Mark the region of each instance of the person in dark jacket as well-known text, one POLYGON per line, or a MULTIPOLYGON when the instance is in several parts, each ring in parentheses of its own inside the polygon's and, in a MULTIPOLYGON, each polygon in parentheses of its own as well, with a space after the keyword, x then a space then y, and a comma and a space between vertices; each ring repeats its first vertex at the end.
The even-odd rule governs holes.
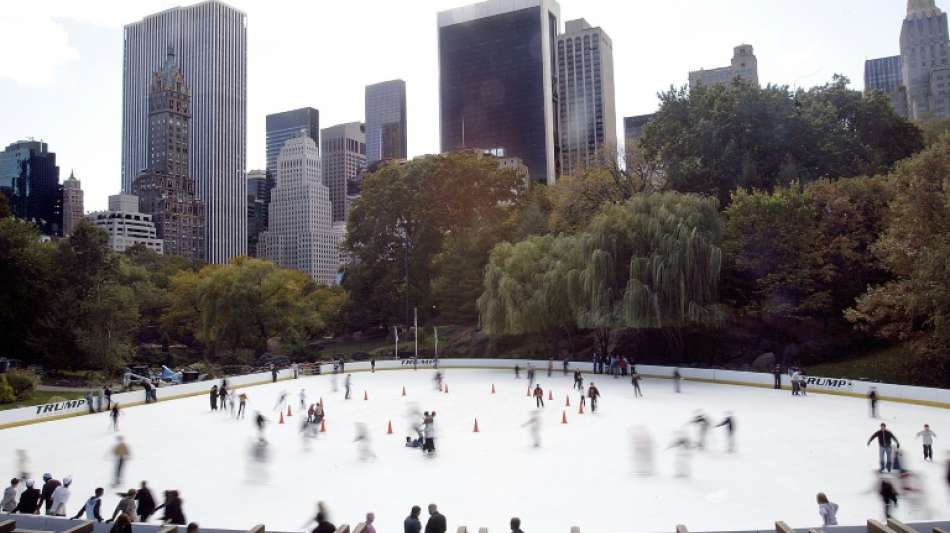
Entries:
POLYGON ((430 515, 425 528, 424 533, 445 533, 447 530, 447 524, 445 516, 438 512, 436 504, 428 504, 428 511, 430 515))
POLYGON ((878 439, 879 449, 880 473, 886 469, 889 473, 892 469, 892 462, 893 458, 892 443, 895 443, 899 449, 899 440, 886 428, 886 424, 882 423, 879 430, 872 434, 867 443, 868 447, 874 439, 878 439))
POLYGON ((523 533, 520 527, 521 523, 520 518, 514 517, 510 521, 510 525, 511 533, 523 533))
POLYGON ((780 365, 776 364, 773 369, 774 389, 781 389, 781 378, 782 374, 780 365))
POLYGON ((312 531, 312 533, 335 533, 336 527, 331 523, 326 520, 324 513, 318 511, 316 518, 317 525, 312 531))
POLYGON ((725 427, 727 432, 728 444, 728 452, 733 454, 735 447, 735 439, 736 423, 732 412, 727 412, 725 418, 715 427, 725 427))
POLYGON ((109 533, 132 533, 132 529, 131 520, 129 516, 121 512, 116 519, 109 533))
POLYGON ((222 379, 221 384, 218 390, 218 395, 219 399, 218 402, 222 411, 226 411, 226 400, 228 391, 227 382, 226 380, 222 379))
POLYGON ((112 391, 110 387, 106 386, 103 392, 106 403, 106 409, 109 410, 111 409, 111 401, 112 391))
POLYGON ((157 511, 164 508, 164 514, 162 518, 162 522, 167 524, 184 525, 187 523, 183 514, 182 501, 177 490, 165 491, 165 502, 154 510, 157 511))
POLYGON ((51 474, 45 473, 43 476, 44 484, 41 493, 43 502, 45 503, 45 510, 48 515, 52 504, 52 495, 56 488, 57 488, 61 485, 60 481, 52 478, 51 474))
POLYGON ((140 522, 147 522, 150 517, 156 510, 156 505, 152 494, 145 481, 142 481, 140 489, 135 494, 134 498, 136 502, 137 509, 136 510, 140 522))
POLYGON ((26 489, 20 496, 19 502, 11 513, 34 514, 39 514, 43 499, 40 490, 34 488, 34 482, 31 478, 25 481, 26 489))
POLYGON ((218 385, 213 385, 210 391, 210 406, 212 411, 217 410, 218 402, 218 385))
POLYGON ((885 516, 887 519, 891 518, 891 514, 893 507, 897 505, 897 492, 889 478, 882 475, 880 481, 879 489, 878 491, 883 503, 885 516))
POLYGON ((868 395, 869 404, 870 408, 870 414, 872 418, 878 418, 877 404, 878 402, 878 395, 876 389, 872 387, 868 395))
POLYGON ((412 506, 410 514, 404 521, 404 533, 422 533, 422 528, 421 522, 418 517, 421 513, 421 508, 418 506, 412 506))

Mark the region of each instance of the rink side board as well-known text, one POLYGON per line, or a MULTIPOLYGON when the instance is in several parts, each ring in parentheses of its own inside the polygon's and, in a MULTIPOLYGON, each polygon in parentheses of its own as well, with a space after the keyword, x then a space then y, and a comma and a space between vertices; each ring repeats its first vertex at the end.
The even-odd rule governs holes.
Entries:
MULTIPOLYGON (((807 387, 807 393, 864 398, 872 387, 877 389, 880 400, 907 403, 950 410, 950 390, 808 376, 815 382, 807 387)), ((679 368, 684 381, 773 389, 773 374, 740 371, 690 368, 679 368)), ((54 411, 50 414, 43 410, 49 406, 32 406, 0 411, 0 429, 68 418, 89 414, 84 401, 64 412, 54 411)), ((438 359, 438 367, 446 369, 499 370, 512 371, 517 364, 523 372, 530 363, 542 377, 547 371, 547 360, 497 359, 438 359)), ((207 395, 210 386, 220 380, 207 381, 162 387, 157 390, 159 402, 203 395, 207 395)), ((376 371, 432 371, 437 363, 434 359, 420 359, 414 364, 410 358, 399 360, 380 360, 376 362, 376 371)), ((226 378, 231 388, 235 389, 272 383, 271 373, 257 373, 226 378)), ((143 390, 112 394, 113 403, 119 403, 123 409, 145 404, 143 390)), ((673 367, 636 365, 643 378, 672 380, 673 367)), ((584 374, 592 375, 592 363, 588 361, 570 361, 569 371, 581 370, 584 374)), ((371 371, 369 362, 352 362, 346 364, 345 373, 371 371)), ((283 369, 278 374, 278 381, 293 379, 291 369, 283 369)), ((789 376, 783 373, 782 390, 790 390, 789 376)), ((563 373, 562 361, 555 361, 554 373, 563 373)))

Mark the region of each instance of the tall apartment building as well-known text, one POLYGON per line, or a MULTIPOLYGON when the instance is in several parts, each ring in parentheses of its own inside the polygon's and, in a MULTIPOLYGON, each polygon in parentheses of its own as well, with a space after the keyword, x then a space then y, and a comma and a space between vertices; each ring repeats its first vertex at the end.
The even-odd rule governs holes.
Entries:
POLYGON ((319 146, 320 142, 319 110, 309 107, 266 115, 266 169, 273 179, 276 174, 277 159, 285 142, 298 136, 302 130, 319 146))
POLYGON ((180 256, 192 261, 204 260, 206 248, 204 244, 206 219, 206 205, 195 197, 195 182, 190 173, 190 126, 193 108, 191 91, 177 62, 174 52, 170 47, 165 62, 159 71, 154 72, 149 86, 147 142, 148 151, 147 168, 133 181, 132 192, 139 197, 141 212, 151 215, 160 239, 164 240, 164 252, 168 255, 180 256))
POLYGON ((335 284, 339 260, 336 238, 332 232, 331 209, 329 191, 322 181, 320 152, 313 139, 304 134, 285 142, 278 157, 276 183, 271 195, 269 228, 260 235, 259 248, 261 255, 284 267, 297 269, 307 273, 315 281, 330 285, 335 284))
POLYGON ((75 178, 74 173, 71 171, 69 178, 62 183, 62 191, 63 237, 69 237, 72 233, 77 225, 84 215, 84 195, 81 185, 81 181, 75 178))
POLYGON ((250 170, 247 176, 247 216, 248 238, 248 256, 258 257, 258 245, 260 234, 267 229, 267 217, 273 180, 266 170, 250 170))
POLYGON ((907 95, 902 80, 901 56, 897 55, 865 61, 864 76, 864 83, 865 95, 875 91, 885 93, 889 98, 893 108, 900 115, 906 117, 908 113, 907 106, 907 95))
POLYGON ((365 86, 365 129, 367 166, 371 166, 378 161, 403 160, 407 159, 406 85, 404 80, 398 79, 365 86))
POLYGON ((321 146, 323 182, 328 189, 332 206, 332 222, 346 221, 348 215, 347 202, 348 183, 357 181, 366 167, 366 146, 364 125, 358 121, 337 125, 321 130, 321 146))
POLYGON ((587 167, 597 165, 605 157, 616 158, 617 144, 612 41, 600 27, 591 27, 584 18, 565 22, 565 32, 557 38, 557 61, 558 83, 560 170, 561 175, 581 175, 587 167))
POLYGON ((908 0, 906 17, 903 22, 900 37, 901 75, 903 85, 906 89, 908 115, 913 119, 921 119, 929 116, 942 118, 950 116, 950 55, 950 40, 947 15, 937 7, 934 0, 908 0))
POLYGON ((97 227, 106 231, 109 237, 108 243, 111 249, 117 252, 123 252, 139 243, 149 249, 161 254, 163 253, 163 242, 158 236, 156 227, 152 220, 151 215, 139 212, 138 199, 136 195, 121 194, 109 196, 108 211, 92 212, 86 218, 97 227))
POLYGON ((754 53, 752 45, 742 44, 735 47, 733 57, 729 66, 710 69, 702 69, 689 72, 689 88, 694 88, 700 83, 706 86, 718 84, 728 84, 737 78, 747 80, 757 85, 758 83, 757 59, 754 53))
POLYGON ((148 164, 149 87, 153 72, 160 70, 170 46, 176 51, 182 72, 192 89, 191 107, 192 119, 188 148, 190 173, 194 180, 195 194, 205 204, 204 258, 211 263, 225 263, 232 257, 245 255, 247 245, 245 208, 246 200, 247 19, 244 13, 218 0, 206 0, 189 6, 170 8, 125 26, 123 64, 122 191, 130 193, 134 181, 148 164))
POLYGON ((48 149, 47 143, 29 139, 9 144, 0 155, 0 191, 7 197, 10 208, 15 217, 33 222, 43 234, 51 237, 62 235, 63 225, 62 202, 62 190, 59 184, 59 168, 56 164, 56 154, 48 149))
POLYGON ((522 159, 528 168, 531 179, 553 184, 559 174, 556 45, 560 24, 560 8, 555 0, 489 0, 438 13, 438 27, 441 152, 448 152, 468 148, 489 150, 522 159))
POLYGON ((628 144, 638 142, 642 134, 643 128, 654 118, 655 114, 647 114, 645 115, 641 115, 624 117, 624 136, 625 144, 628 144))

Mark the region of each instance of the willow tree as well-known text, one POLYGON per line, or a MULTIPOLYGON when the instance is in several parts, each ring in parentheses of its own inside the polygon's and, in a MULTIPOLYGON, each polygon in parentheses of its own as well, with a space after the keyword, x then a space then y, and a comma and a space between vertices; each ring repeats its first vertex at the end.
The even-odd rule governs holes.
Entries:
POLYGON ((682 346, 681 331, 689 325, 715 325, 719 323, 718 288, 722 257, 718 244, 721 233, 716 199, 696 195, 667 192, 638 195, 622 204, 609 205, 593 220, 579 239, 579 252, 586 262, 575 272, 567 275, 569 295, 580 328, 596 330, 602 353, 607 351, 610 331, 623 328, 662 330, 671 340, 673 351, 678 354, 682 346))

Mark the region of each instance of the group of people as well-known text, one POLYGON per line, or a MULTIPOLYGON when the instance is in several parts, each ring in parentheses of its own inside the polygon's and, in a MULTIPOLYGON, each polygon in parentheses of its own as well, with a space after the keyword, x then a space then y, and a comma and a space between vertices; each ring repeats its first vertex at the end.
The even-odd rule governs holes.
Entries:
POLYGON ((629 370, 632 365, 630 360, 626 357, 613 354, 609 355, 604 354, 600 355, 595 352, 592 357, 593 371, 596 374, 607 374, 612 375, 616 378, 628 375, 629 370))
MULTIPOLYGON (((879 464, 875 486, 872 490, 876 490, 883 504, 885 517, 890 518, 894 507, 898 504, 898 497, 902 495, 909 503, 913 511, 925 518, 929 518, 929 512, 923 492, 923 484, 915 473, 908 468, 897 437, 888 429, 886 423, 881 423, 878 430, 871 435, 867 442, 867 447, 877 440, 879 464)), ((930 427, 928 423, 915 435, 922 440, 924 461, 933 461, 932 448, 936 434, 930 427)), ((950 484, 950 470, 948 470, 947 477, 948 484, 950 484)))
POLYGON ((415 440, 410 436, 406 436, 406 447, 421 449, 424 455, 430 456, 434 456, 436 449, 435 445, 436 435, 436 431, 435 420, 436 412, 425 411, 420 415, 417 408, 411 407, 408 417, 409 419, 409 424, 416 434, 415 440))
POLYGON ((237 394, 233 389, 229 389, 227 380, 222 379, 220 385, 213 385, 209 392, 209 398, 211 411, 220 411, 224 413, 228 413, 232 418, 241 419, 245 418, 245 413, 248 396, 243 392, 237 394), (237 410, 235 408, 237 403, 237 410))

